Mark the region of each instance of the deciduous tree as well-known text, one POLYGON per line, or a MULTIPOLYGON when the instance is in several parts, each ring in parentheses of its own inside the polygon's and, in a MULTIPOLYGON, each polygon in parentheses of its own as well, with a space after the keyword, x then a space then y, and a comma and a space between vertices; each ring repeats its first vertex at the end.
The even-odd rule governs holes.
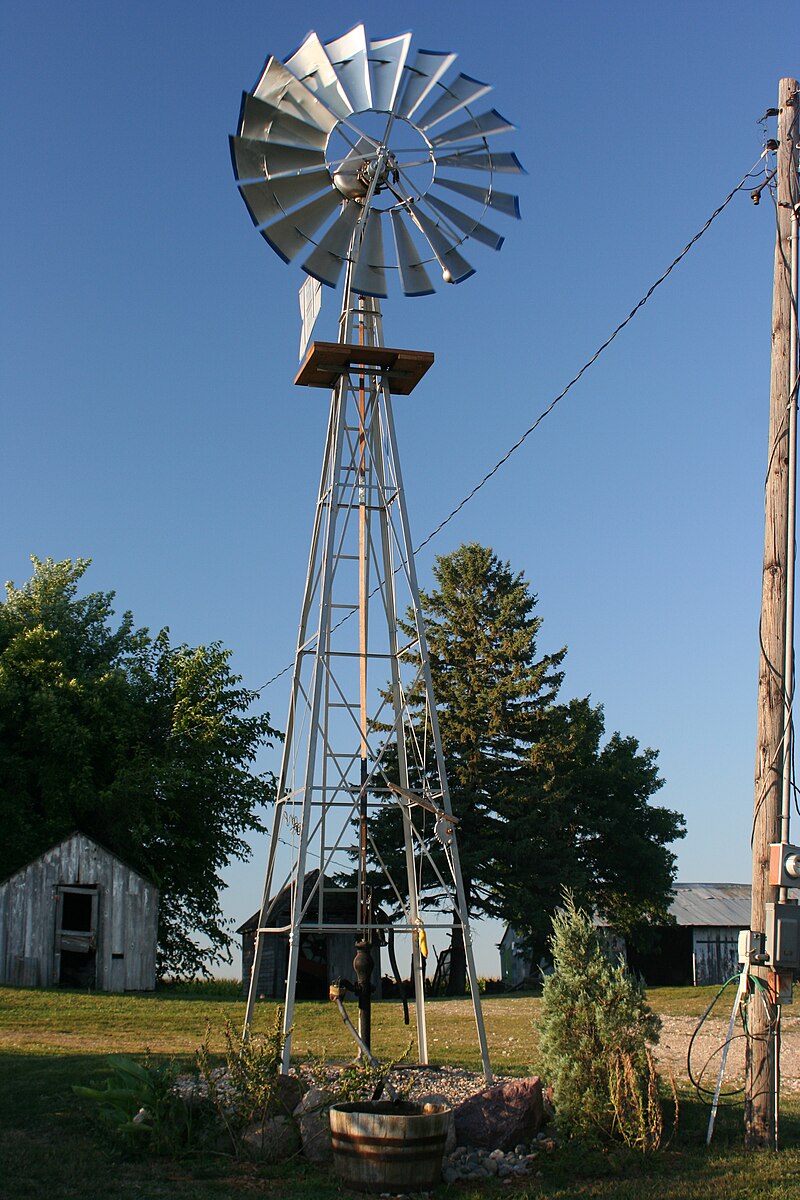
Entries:
POLYGON ((256 754, 275 734, 267 715, 248 712, 256 697, 230 669, 230 652, 217 643, 202 647, 172 646, 166 628, 153 637, 146 629, 136 629, 129 611, 115 622, 112 593, 79 593, 90 560, 33 560, 34 576, 20 588, 8 582, 5 603, 0 604, 0 824, 0 879, 78 828, 153 880, 160 889, 159 968, 187 975, 227 956, 229 940, 220 906, 221 872, 232 859, 248 857, 247 833, 262 829, 261 809, 275 798, 273 777, 253 772, 256 754))

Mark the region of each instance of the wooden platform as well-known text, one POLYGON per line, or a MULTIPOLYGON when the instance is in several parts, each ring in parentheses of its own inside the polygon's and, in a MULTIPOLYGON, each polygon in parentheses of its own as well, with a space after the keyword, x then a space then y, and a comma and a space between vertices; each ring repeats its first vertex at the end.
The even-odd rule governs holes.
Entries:
POLYGON ((344 373, 361 373, 371 376, 377 375, 388 384, 391 394, 409 395, 435 360, 432 352, 314 341, 311 345, 294 383, 298 385, 332 389, 344 373))

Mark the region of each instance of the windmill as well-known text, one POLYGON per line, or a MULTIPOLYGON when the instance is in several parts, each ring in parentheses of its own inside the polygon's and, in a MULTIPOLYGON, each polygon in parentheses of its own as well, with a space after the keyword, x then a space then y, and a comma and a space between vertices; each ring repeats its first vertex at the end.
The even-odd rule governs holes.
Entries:
POLYGON ((408 396, 433 362, 432 353, 386 347, 379 300, 387 296, 389 277, 410 297, 433 293, 432 273, 455 285, 474 272, 462 249, 469 238, 497 251, 504 239, 484 222, 487 214, 519 218, 518 198, 495 187, 495 177, 523 172, 516 155, 492 149, 491 139, 514 128, 495 110, 480 106, 491 87, 455 70, 456 54, 412 49, 410 32, 372 42, 361 25, 325 45, 314 32, 284 62, 271 57, 252 91, 245 94, 231 152, 239 190, 258 231, 285 262, 299 258, 305 273, 333 289, 344 280, 337 341, 312 343, 295 383, 331 390, 331 405, 298 634, 287 723, 246 1012, 245 1036, 252 1018, 265 939, 288 934, 283 1065, 287 1069, 302 938, 312 932, 355 934, 359 1037, 369 1050, 372 949, 383 933, 371 890, 376 871, 397 912, 393 930, 410 935, 419 1063, 428 1062, 424 980, 426 929, 460 927, 478 1038, 487 1081, 491 1074, 469 927, 468 910, 445 771, 393 416, 392 396, 408 396), (399 845, 380 845, 385 810, 394 810, 399 845), (341 913, 341 880, 348 866, 354 875, 350 913, 341 913), (279 880, 278 862, 289 857, 288 874, 279 880), (288 917, 282 916, 277 897, 288 897, 288 917))

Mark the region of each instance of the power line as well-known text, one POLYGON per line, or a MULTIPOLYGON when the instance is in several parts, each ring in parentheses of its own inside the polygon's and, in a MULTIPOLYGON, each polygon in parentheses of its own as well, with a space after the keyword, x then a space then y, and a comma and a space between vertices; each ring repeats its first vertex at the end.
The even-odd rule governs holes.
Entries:
MULTIPOLYGON (((736 195, 754 175, 755 169, 764 157, 765 150, 748 171, 713 212, 698 231, 649 288, 629 313, 583 365, 574 376, 509 449, 451 511, 414 549, 415 554, 429 544, 462 510, 508 461, 583 376, 593 365, 646 304, 657 289, 703 236, 736 195)), ((254 691, 261 693, 293 668, 294 663, 290 663, 254 691)), ((348 614, 338 623, 337 628, 352 615, 348 614)))

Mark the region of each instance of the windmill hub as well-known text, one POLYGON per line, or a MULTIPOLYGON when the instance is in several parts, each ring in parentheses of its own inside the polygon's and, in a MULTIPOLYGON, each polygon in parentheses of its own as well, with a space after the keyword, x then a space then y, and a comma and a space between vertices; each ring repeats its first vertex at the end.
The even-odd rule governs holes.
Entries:
POLYGON ((401 192, 404 200, 416 200, 425 195, 433 182, 435 167, 431 144, 423 132, 412 123, 398 116, 382 112, 359 112, 347 121, 338 121, 329 135, 325 150, 326 164, 334 189, 347 199, 363 203, 371 193, 370 206, 381 212, 386 212, 397 206, 401 192), (358 137, 352 127, 354 121, 358 122, 358 137))
POLYGON ((348 199, 359 201, 365 200, 375 179, 373 195, 380 194, 386 187, 388 182, 399 183, 400 175, 396 156, 388 147, 381 145, 369 156, 348 156, 337 170, 332 174, 334 186, 348 199))

